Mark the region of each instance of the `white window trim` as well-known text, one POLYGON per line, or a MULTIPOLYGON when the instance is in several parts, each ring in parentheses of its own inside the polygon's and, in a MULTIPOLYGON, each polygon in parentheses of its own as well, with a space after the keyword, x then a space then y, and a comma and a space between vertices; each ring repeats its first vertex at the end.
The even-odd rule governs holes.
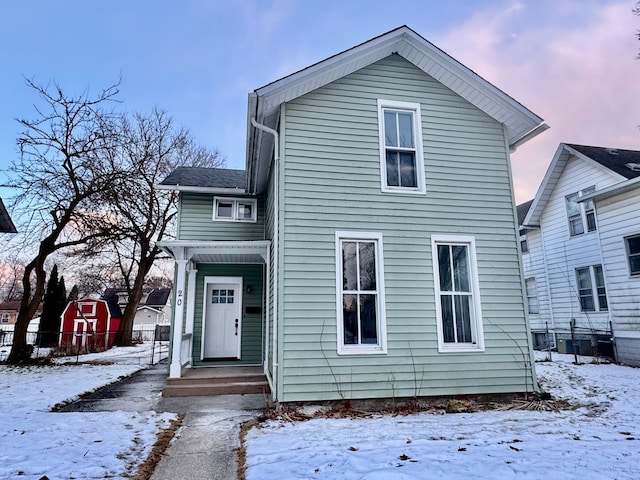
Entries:
POLYGON ((96 302, 78 302, 77 311, 78 315, 81 317, 85 316, 94 317, 96 316, 96 312, 97 304, 96 302), (82 309, 85 306, 89 306, 90 310, 87 312, 83 312, 82 309))
POLYGON ((243 198, 221 197, 214 197, 213 206, 213 221, 219 221, 234 222, 253 223, 257 222, 257 199, 253 198, 243 198), (222 217, 218 216, 218 204, 220 201, 227 203, 232 203, 232 217, 222 217), (252 218, 250 219, 239 218, 239 204, 248 204, 252 205, 252 218))
POLYGON ((593 193, 596 189, 596 185, 592 185, 577 192, 574 192, 565 196, 565 206, 567 222, 570 237, 574 237, 595 232, 598 230, 598 223, 594 204, 593 211, 595 226, 594 230, 589 230, 587 215, 587 203, 582 201, 581 198, 586 195, 593 193), (579 233, 572 233, 570 217, 567 208, 567 199, 572 196, 576 196, 577 200, 576 202, 580 210, 580 215, 583 231, 579 233))
POLYGON ((439 353, 482 352, 485 350, 484 344, 483 323, 478 277, 475 236, 450 235, 431 235, 435 299, 437 325, 438 345, 438 349, 439 353), (442 322, 442 315, 440 299, 440 280, 437 247, 439 244, 452 245, 464 245, 468 247, 469 259, 469 269, 471 289, 473 298, 472 304, 473 312, 472 323, 471 327, 476 341, 475 344, 453 343, 445 343, 442 322))
POLYGON ((380 159, 381 181, 381 191, 384 193, 407 194, 426 194, 422 130, 422 117, 419 103, 394 101, 390 100, 378 99, 378 120, 380 159), (386 174, 386 148, 384 132, 384 109, 404 110, 412 112, 413 116, 414 138, 415 138, 417 187, 413 188, 388 186, 386 174))
POLYGON ((385 290, 383 261, 384 257, 383 250, 383 234, 376 232, 335 231, 336 280, 337 354, 344 355, 387 354, 385 290), (378 345, 344 345, 343 301, 342 296, 342 253, 341 242, 345 240, 368 240, 376 242, 376 271, 377 275, 376 282, 377 286, 378 312, 377 324, 378 330, 378 345))
POLYGON ((624 248, 627 266, 629 277, 634 279, 640 277, 640 272, 632 272, 631 267, 631 253, 629 247, 629 240, 640 237, 640 234, 634 234, 632 235, 628 235, 623 238, 624 244, 624 248))
POLYGON ((598 291, 597 278, 595 272, 595 267, 601 267, 604 282, 604 270, 601 264, 596 264, 592 265, 587 265, 575 268, 576 288, 577 295, 580 312, 589 314, 590 313, 609 312, 609 299, 607 295, 607 291, 606 280, 604 284, 605 292, 605 296, 607 303, 607 308, 601 308, 599 298, 598 291), (591 286, 591 295, 594 306, 594 310, 583 310, 580 295, 580 288, 578 278, 578 270, 582 270, 584 269, 588 269, 591 286))
POLYGON ((529 315, 540 315, 540 310, 539 301, 537 287, 537 282, 535 277, 529 277, 525 279, 525 286, 527 301, 527 311, 529 315), (531 299, 535 299, 536 312, 531 312, 531 299), (530 294, 532 293, 529 288, 529 281, 533 281, 533 287, 535 290, 535 295, 530 294))

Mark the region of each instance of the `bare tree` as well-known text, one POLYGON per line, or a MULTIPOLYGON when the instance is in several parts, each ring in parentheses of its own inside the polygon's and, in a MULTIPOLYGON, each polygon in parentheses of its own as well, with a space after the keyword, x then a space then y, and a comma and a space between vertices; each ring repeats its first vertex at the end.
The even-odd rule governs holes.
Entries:
POLYGON ((148 114, 136 114, 123 119, 120 132, 122 141, 115 161, 132 174, 121 178, 111 200, 114 206, 113 216, 118 219, 117 227, 118 235, 110 238, 111 247, 128 293, 128 300, 116 339, 117 345, 131 345, 133 321, 145 287, 145 280, 162 253, 155 243, 173 235, 174 223, 177 212, 177 192, 158 189, 157 185, 178 166, 216 167, 224 164, 218 153, 196 144, 188 130, 176 127, 172 119, 166 112, 157 109, 148 114))
POLYGON ((124 174, 108 153, 117 146, 117 116, 106 108, 118 93, 118 85, 110 86, 91 99, 87 93, 74 97, 66 95, 58 85, 43 87, 28 80, 26 84, 38 94, 42 107, 36 107, 36 119, 17 119, 25 130, 17 139, 20 155, 10 166, 7 186, 19 192, 13 199, 14 207, 24 240, 24 248, 35 252, 32 260, 26 264, 22 278, 23 295, 15 327, 13 345, 8 358, 9 364, 29 361, 30 353, 26 343, 27 328, 44 296, 46 277, 45 262, 49 256, 63 249, 76 246, 109 233, 110 218, 98 203, 124 174))
POLYGON ((22 297, 22 284, 21 279, 24 273, 25 262, 15 255, 9 255, 0 261, 0 298, 2 302, 19 301, 22 297))

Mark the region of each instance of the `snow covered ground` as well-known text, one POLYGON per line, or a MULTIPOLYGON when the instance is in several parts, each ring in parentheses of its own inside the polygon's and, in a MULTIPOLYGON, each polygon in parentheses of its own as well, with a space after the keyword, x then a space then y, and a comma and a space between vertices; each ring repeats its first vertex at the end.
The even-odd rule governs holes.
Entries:
MULTIPOLYGON (((50 479, 87 479, 122 478, 125 474, 135 472, 138 465, 144 461, 156 440, 156 433, 168 427, 175 414, 143 412, 52 413, 50 409, 59 403, 78 398, 83 393, 94 390, 145 367, 151 361, 152 347, 150 343, 133 347, 116 347, 104 353, 80 356, 80 361, 105 361, 113 364, 70 364, 51 366, 12 367, 0 365, 0 397, 2 412, 0 416, 0 479, 39 479, 45 475, 50 479)), ((77 361, 75 356, 57 359, 58 364, 77 361)))
MULTIPOLYGON (((573 356, 553 354, 553 362, 537 363, 538 377, 544 389, 558 399, 565 399, 578 408, 558 411, 493 411, 453 414, 421 414, 405 416, 385 416, 363 419, 334 419, 318 418, 303 422, 270 421, 264 426, 250 430, 246 438, 247 456, 247 480, 278 479, 404 480, 425 479, 531 479, 556 478, 590 480, 591 479, 640 479, 640 369, 604 364, 573 365, 573 356)), ((591 357, 581 357, 581 361, 590 362, 591 357)))

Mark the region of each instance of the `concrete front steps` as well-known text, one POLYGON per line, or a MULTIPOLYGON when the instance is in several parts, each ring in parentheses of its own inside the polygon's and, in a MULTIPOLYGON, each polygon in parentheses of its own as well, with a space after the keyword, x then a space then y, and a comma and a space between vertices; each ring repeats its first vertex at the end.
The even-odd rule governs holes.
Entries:
POLYGON ((168 378, 161 394, 165 397, 206 396, 241 394, 269 394, 269 387, 261 366, 217 366, 215 367, 202 367, 187 369, 183 371, 181 378, 168 378))

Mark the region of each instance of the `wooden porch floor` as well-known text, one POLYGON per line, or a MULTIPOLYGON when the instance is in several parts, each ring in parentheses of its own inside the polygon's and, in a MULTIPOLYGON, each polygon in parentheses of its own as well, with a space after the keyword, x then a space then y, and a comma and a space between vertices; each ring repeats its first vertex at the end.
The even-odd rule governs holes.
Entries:
POLYGON ((181 378, 168 378, 161 394, 166 397, 187 396, 211 396, 216 395, 269 393, 269 387, 262 366, 246 366, 219 366, 190 368, 183 370, 181 378))

